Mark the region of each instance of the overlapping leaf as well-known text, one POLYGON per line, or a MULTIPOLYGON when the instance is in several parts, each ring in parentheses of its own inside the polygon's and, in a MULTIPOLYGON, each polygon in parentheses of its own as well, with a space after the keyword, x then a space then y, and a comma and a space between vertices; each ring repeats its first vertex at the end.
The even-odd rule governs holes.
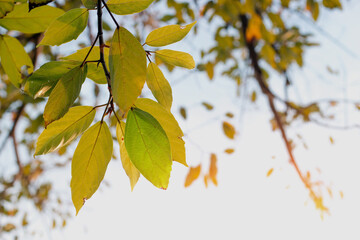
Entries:
POLYGON ((107 4, 111 12, 112 12, 119 15, 125 15, 140 12, 146 9, 154 0, 108 0, 107 4))
POLYGON ((31 73, 33 70, 33 65, 31 60, 21 43, 15 38, 5 35, 0 35, 0 52, 1 64, 5 72, 8 76, 11 82, 18 88, 22 82, 22 73, 21 69, 24 65, 28 67, 28 73, 31 73))
POLYGON ((44 37, 39 45, 60 45, 70 41, 77 38, 83 31, 87 25, 87 22, 89 13, 87 9, 81 8, 75 8, 77 9, 72 9, 67 12, 53 21, 46 31, 44 37))
POLYGON ((164 106, 168 111, 170 111, 173 99, 172 95, 172 91, 171 87, 169 83, 159 68, 155 63, 150 62, 147 69, 147 75, 146 82, 149 88, 153 94, 160 104, 164 106))
POLYGON ((7 14, 4 18, 0 19, 0 26, 1 26, 9 30, 16 30, 25 33, 35 33, 44 32, 52 21, 63 14, 64 14, 64 11, 58 8, 53 7, 49 6, 42 6, 35 9, 29 12, 28 8, 28 4, 20 4, 14 6, 14 10, 7 14))
POLYGON ((4 17, 6 14, 13 10, 14 6, 14 0, 0 0, 0 18, 4 17))
MULTIPOLYGON (((99 84, 106 84, 107 82, 105 74, 101 64, 99 64, 96 62, 88 62, 87 64, 88 66, 87 77, 95 82, 99 84)), ((82 62, 85 58, 91 47, 85 47, 68 56, 62 58, 62 59, 67 60, 74 61, 78 61, 82 62)), ((87 58, 87 61, 98 61, 100 58, 100 51, 98 46, 94 46, 92 50, 87 58)), ((104 56, 106 65, 109 66, 109 48, 105 48, 103 49, 104 53, 104 56)))
POLYGON ((182 139, 183 135, 184 135, 176 120, 173 115, 169 112, 162 106, 158 103, 150 99, 140 98, 136 101, 135 106, 151 114, 160 124, 166 133, 170 143, 172 155, 172 159, 186 166, 187 166, 186 160, 185 145, 184 141, 182 139))
POLYGON ((79 95, 82 85, 86 77, 87 69, 86 63, 83 67, 79 66, 74 68, 62 76, 52 91, 50 95, 44 111, 44 115, 45 126, 56 120, 60 119, 69 109, 73 104, 76 99, 79 95))
POLYGON ((155 186, 159 188, 166 189, 168 185, 169 181, 172 163, 170 144, 167 135, 157 120, 148 113, 137 108, 133 108, 128 112, 125 130, 125 145, 129 156, 132 162, 142 175, 147 179, 155 186))
POLYGON ((171 50, 165 49, 161 50, 159 50, 154 53, 156 53, 156 57, 160 58, 163 62, 173 65, 190 69, 192 69, 195 67, 195 63, 193 57, 189 54, 184 52, 171 50))
POLYGON ((49 96, 51 92, 61 77, 75 67, 80 65, 82 62, 58 61, 49 62, 44 64, 29 77, 26 82, 24 87, 24 91, 30 95, 35 98, 41 97, 45 97, 49 96))
POLYGON ((35 155, 47 154, 47 153, 55 151, 60 148, 67 145, 76 138, 80 135, 89 127, 93 120, 96 112, 93 107, 87 106, 77 106, 69 109, 68 113, 64 115, 64 117, 57 121, 49 125, 42 133, 39 137, 37 141, 36 146, 35 155))
POLYGON ((123 114, 127 112, 134 103, 140 94, 146 79, 146 55, 143 48, 139 42, 129 31, 122 27, 115 30, 115 31, 111 41, 109 61, 112 91, 114 100, 123 114))
POLYGON ((124 140, 125 124, 124 122, 120 122, 120 125, 119 123, 117 124, 116 133, 117 137, 120 147, 120 154, 122 165, 130 181, 131 191, 134 188, 140 176, 140 172, 139 171, 134 165, 131 161, 128 154, 126 149, 124 140))
POLYGON ((98 188, 105 174, 108 164, 111 159, 113 148, 113 142, 111 134, 107 125, 105 122, 98 122, 90 128, 83 134, 75 151, 72 161, 72 167, 71 171, 72 175, 71 184, 72 201, 76 209, 76 213, 78 213, 85 201, 93 195, 98 188))
POLYGON ((168 45, 179 41, 184 38, 195 24, 196 22, 191 23, 185 26, 175 25, 170 25, 159 28, 152 31, 147 37, 145 43, 150 46, 157 47, 168 45))

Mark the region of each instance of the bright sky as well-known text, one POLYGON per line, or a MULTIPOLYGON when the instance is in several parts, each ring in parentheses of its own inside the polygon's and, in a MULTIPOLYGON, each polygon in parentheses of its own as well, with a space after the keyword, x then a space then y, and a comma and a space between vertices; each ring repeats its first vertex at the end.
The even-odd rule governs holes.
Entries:
MULTIPOLYGON (((110 188, 103 184, 81 210, 78 216, 69 221, 65 230, 46 232, 43 239, 82 239, 95 240, 129 239, 133 240, 148 239, 155 240, 182 239, 244 239, 248 240, 267 239, 285 240, 322 239, 330 240, 341 239, 351 240, 360 239, 360 176, 359 172, 360 140, 359 130, 337 131, 312 125, 290 128, 289 132, 295 140, 297 132, 302 135, 309 149, 304 149, 298 140, 295 155, 302 169, 317 173, 316 167, 321 170, 320 179, 333 190, 333 198, 326 198, 326 205, 330 210, 330 215, 325 215, 323 220, 309 198, 306 190, 288 160, 284 145, 278 132, 272 132, 269 122, 270 116, 263 98, 256 103, 244 102, 244 98, 236 98, 233 83, 219 78, 210 83, 203 75, 196 73, 188 74, 184 71, 177 71, 177 76, 168 74, 168 79, 173 82, 174 102, 173 111, 187 136, 186 142, 188 164, 194 166, 202 162, 205 169, 207 169, 209 154, 213 152, 218 154, 218 188, 211 185, 206 189, 201 178, 186 190, 183 186, 188 169, 174 162, 168 191, 158 190, 142 177, 132 193, 127 177, 122 169, 120 160, 110 162, 105 179, 110 184, 110 188), (246 110, 239 117, 229 121, 235 125, 238 131, 236 141, 228 141, 223 135, 221 128, 224 113, 231 111, 239 114, 244 103, 246 110), (188 107, 189 120, 184 121, 178 114, 179 105, 188 107), (199 104, 205 100, 215 105, 215 111, 208 112, 199 104), (231 156, 220 153, 227 147, 233 147, 237 150, 231 156), (270 177, 265 176, 270 167, 275 169, 270 177), (330 145, 329 136, 333 137, 335 143, 330 145), (339 191, 344 191, 344 199, 340 198, 339 191), (185 80, 178 80, 185 76, 185 80)), ((343 98, 358 99, 360 74, 360 61, 350 56, 322 35, 317 35, 316 40, 322 43, 323 47, 308 52, 304 71, 293 70, 293 79, 299 90, 291 94, 294 99, 306 102, 312 99, 327 98, 343 98), (327 65, 341 73, 331 76, 326 70, 327 65)), ((358 46, 359 30, 357 23, 360 10, 360 2, 354 1, 345 5, 344 11, 328 12, 322 14, 318 25, 360 57, 360 50, 358 46)), ((70 200, 69 182, 70 169, 62 172, 57 183, 70 200)), ((347 118, 355 120, 360 118, 350 111, 347 118)), ((301 23, 306 30, 317 32, 309 25, 301 23)), ((52 224, 39 220, 39 226, 52 224)), ((176 45, 173 49, 182 49, 182 45, 176 45)), ((202 45, 194 39, 195 46, 202 45)), ((341 115, 345 112, 339 109, 341 115)), ((249 90, 253 87, 250 83, 249 90)))

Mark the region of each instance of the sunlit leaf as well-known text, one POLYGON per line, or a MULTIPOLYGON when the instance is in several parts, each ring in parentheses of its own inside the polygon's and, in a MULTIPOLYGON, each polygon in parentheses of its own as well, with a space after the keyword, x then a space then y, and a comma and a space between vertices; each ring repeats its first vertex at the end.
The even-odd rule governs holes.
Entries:
POLYGON ((144 98, 140 98, 136 101, 135 105, 139 108, 146 112, 150 113, 160 124, 166 133, 170 143, 172 155, 172 159, 186 166, 187 166, 186 159, 185 148, 185 144, 182 138, 184 135, 179 125, 174 116, 158 103, 150 99, 144 98))
POLYGON ((165 132, 157 120, 148 113, 137 108, 133 108, 128 113, 125 130, 125 145, 129 156, 132 162, 142 175, 147 179, 155 186, 159 188, 166 189, 168 185, 170 176, 172 162, 171 157, 171 150, 168 138, 165 132))
POLYGON ((146 9, 154 0, 108 0, 107 4, 111 12, 112 12, 119 15, 125 15, 140 12, 146 9))
POLYGON ((198 167, 190 167, 189 171, 186 178, 184 185, 186 187, 190 186, 200 175, 201 169, 201 165, 196 166, 198 167))
POLYGON ((161 50, 158 50, 154 53, 157 55, 155 56, 159 58, 164 62, 173 65, 186 68, 191 69, 195 68, 195 62, 193 58, 190 54, 184 52, 171 50, 165 49, 161 50))
POLYGON ((5 35, 0 35, 0 53, 1 63, 2 67, 12 83, 18 88, 22 82, 22 70, 21 70, 24 65, 28 67, 27 71, 30 73, 33 71, 33 65, 31 60, 21 43, 15 38, 5 35))
POLYGON ((223 123, 223 130, 226 136, 231 139, 235 139, 234 138, 236 132, 235 129, 233 125, 225 121, 223 123))
POLYGON ((55 151, 69 144, 80 135, 89 127, 93 120, 95 116, 95 111, 93 107, 87 106, 79 106, 77 107, 70 108, 68 112, 60 120, 56 121, 51 124, 42 132, 37 141, 36 146, 35 155, 39 155, 44 154, 55 151))
POLYGON ((14 0, 0 0, 0 18, 4 17, 5 15, 13 10, 14 6, 14 0))
POLYGON ((76 210, 76 214, 77 214, 87 199, 88 199, 95 193, 104 177, 108 164, 111 159, 113 148, 113 142, 111 134, 107 125, 105 122, 98 122, 86 131, 81 138, 73 156, 71 169, 72 177, 70 187, 71 185, 72 200, 76 210))
POLYGON ((36 8, 29 12, 28 8, 28 4, 19 4, 14 6, 14 10, 7 14, 4 18, 0 19, 0 26, 1 26, 9 30, 16 30, 25 33, 37 33, 45 31, 46 29, 53 20, 62 15, 65 12, 59 8, 48 6, 43 6, 36 8))
POLYGON ((232 148, 227 148, 229 149, 225 149, 224 152, 228 154, 230 154, 234 153, 235 150, 232 148))
POLYGON ((44 64, 37 70, 27 79, 24 87, 24 91, 34 98, 45 97, 49 96, 51 92, 61 77, 75 67, 80 65, 82 62, 58 61, 53 61, 44 64))
POLYGON ((150 46, 157 47, 168 45, 179 41, 184 38, 195 24, 196 22, 191 23, 185 26, 175 25, 170 25, 159 28, 152 31, 147 37, 145 43, 150 46))
POLYGON ((274 169, 272 168, 270 169, 269 169, 266 175, 268 177, 273 173, 274 169))
POLYGON ((215 154, 211 154, 210 159, 209 175, 209 177, 216 186, 218 185, 217 178, 217 156, 215 154))
POLYGON ((82 8, 76 8, 70 10, 61 16, 51 23, 44 34, 44 38, 42 40, 38 45, 60 45, 70 41, 77 38, 83 31, 87 25, 88 16, 89 14, 88 9, 82 8))
POLYGON ((260 30, 262 22, 261 18, 256 14, 253 14, 249 21, 249 23, 248 27, 246 31, 246 39, 248 42, 252 40, 253 39, 260 39, 262 35, 261 34, 261 30, 260 30))
POLYGON ((143 48, 139 42, 129 31, 122 27, 115 30, 115 31, 111 41, 109 61, 112 91, 114 100, 123 114, 127 112, 134 103, 139 95, 140 95, 146 79, 146 55, 143 48))
POLYGON ((73 104, 76 99, 79 95, 82 85, 86 77, 87 69, 86 63, 83 67, 79 66, 74 68, 62 76, 52 91, 50 95, 43 114, 45 123, 45 127, 52 122, 59 119, 64 116, 64 115, 69 109, 73 104))
MULTIPOLYGON (((87 76, 90 79, 99 84, 105 84, 108 82, 107 81, 102 65, 97 62, 87 62, 88 67, 87 76)), ((82 62, 85 58, 89 51, 91 47, 86 47, 79 50, 72 54, 62 58, 62 59, 66 60, 77 61, 82 62)), ((87 61, 98 61, 100 58, 100 50, 98 46, 95 46, 90 53, 86 60, 87 61)), ((109 65, 109 48, 103 48, 104 55, 105 61, 107 68, 109 65)))
POLYGON ((120 122, 120 125, 118 122, 116 129, 117 140, 118 140, 120 147, 120 154, 122 165, 130 181, 131 190, 133 190, 140 176, 140 173, 138 169, 134 166, 129 157, 126 149, 124 140, 125 124, 124 122, 120 122))
POLYGON ((155 63, 150 62, 147 69, 147 73, 146 82, 149 88, 153 94, 160 104, 164 106, 168 111, 170 111, 173 99, 172 94, 172 90, 170 85, 159 68, 155 63))

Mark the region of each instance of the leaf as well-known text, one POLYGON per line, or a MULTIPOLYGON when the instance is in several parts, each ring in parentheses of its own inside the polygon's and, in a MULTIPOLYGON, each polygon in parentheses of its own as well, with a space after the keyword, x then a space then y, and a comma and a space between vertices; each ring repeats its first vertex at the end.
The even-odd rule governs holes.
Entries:
POLYGON ((29 12, 33 9, 37 7, 39 7, 47 4, 55 0, 29 0, 29 12))
POLYGON ((96 112, 94 108, 89 106, 78 106, 69 109, 68 113, 62 118, 58 121, 54 122, 47 127, 41 134, 38 139, 36 145, 35 155, 47 154, 47 153, 55 151, 69 144, 80 135, 89 127, 93 120, 96 112))
POLYGON ((97 6, 97 0, 81 0, 84 6, 88 9, 95 9, 97 6))
POLYGON ((218 185, 217 178, 217 159, 216 155, 212 153, 210 157, 210 161, 209 174, 208 174, 210 179, 211 179, 214 184, 215 185, 217 186, 218 185))
POLYGON ((112 91, 114 100, 119 107, 121 112, 125 114, 134 103, 140 94, 146 79, 146 55, 143 48, 139 42, 129 31, 122 27, 115 30, 115 31, 111 41, 109 61, 112 91))
POLYGON ((201 169, 201 164, 196 167, 190 167, 189 171, 186 178, 184 185, 186 187, 190 186, 200 175, 201 169))
POLYGON ((342 6, 340 0, 323 0, 323 3, 324 7, 331 9, 337 8, 342 9, 342 6))
POLYGON ((53 20, 62 15, 64 11, 58 8, 53 7, 49 6, 42 6, 32 10, 30 13, 28 10, 28 4, 20 4, 14 6, 14 10, 7 14, 4 18, 0 19, 0 26, 1 26, 9 30, 16 30, 25 33, 37 33, 45 31, 46 29, 53 20))
POLYGON ((147 179, 155 186, 159 188, 166 189, 168 186, 172 164, 170 144, 165 132, 157 120, 148 113, 137 108, 133 108, 128 113, 125 130, 125 145, 129 156, 132 162, 142 175, 147 179))
POLYGON ((178 123, 173 115, 169 112, 160 104, 150 99, 144 98, 138 98, 135 104, 136 107, 152 115, 160 124, 166 133, 169 140, 172 154, 172 159, 186 166, 188 166, 186 162, 185 144, 182 138, 184 135, 178 123))
POLYGON ((53 61, 44 64, 37 70, 27 79, 24 87, 24 91, 34 98, 45 97, 49 96, 51 92, 61 77, 75 67, 80 65, 82 62, 58 61, 53 61))
POLYGON ((262 21, 260 17, 256 14, 253 14, 249 21, 249 24, 247 29, 246 30, 246 41, 250 42, 253 39, 260 39, 262 35, 261 34, 261 29, 262 21))
POLYGON ((88 17, 89 14, 88 9, 82 8, 76 8, 68 11, 64 14, 51 23, 44 34, 44 38, 42 40, 38 45, 52 45, 50 46, 59 45, 65 43, 77 38, 83 31, 87 25, 88 17))
POLYGON ((147 73, 146 82, 149 88, 153 94, 160 104, 164 106, 168 111, 170 111, 173 99, 172 94, 172 90, 170 85, 159 68, 155 63, 150 62, 147 69, 147 73))
POLYGON ((212 80, 214 76, 214 64, 211 62, 207 62, 205 65, 205 70, 210 80, 212 80))
POLYGON ((118 140, 120 147, 120 154, 122 165, 130 181, 131 188, 132 192, 140 176, 140 172, 139 171, 134 165, 131 161, 128 155, 125 145, 123 132, 125 132, 125 123, 120 121, 120 125, 118 122, 116 129, 117 140, 118 140))
POLYGON ((227 112, 225 115, 230 118, 233 118, 234 116, 234 114, 230 112, 227 112))
POLYGON ((254 102, 256 101, 257 97, 257 95, 256 91, 253 91, 251 95, 251 101, 254 102))
POLYGON ((140 12, 146 9, 154 0, 109 0, 107 3, 108 7, 112 13, 114 13, 120 15, 124 15, 136 13, 140 12))
POLYGON ((113 142, 112 137, 106 122, 98 122, 90 128, 83 134, 75 151, 72 161, 72 167, 71 172, 72 174, 71 185, 72 200, 76 210, 77 215, 85 201, 93 195, 98 188, 104 176, 113 151, 113 142))
POLYGON ((225 149, 224 152, 228 154, 230 154, 234 153, 235 150, 232 148, 227 148, 229 149, 225 149))
POLYGON ((270 169, 269 169, 266 175, 268 177, 273 173, 274 169, 272 168, 270 169))
POLYGON ((185 108, 184 107, 180 107, 180 115, 185 119, 187 119, 187 113, 185 108))
POLYGON ((223 123, 223 130, 226 136, 231 139, 234 139, 235 131, 236 133, 234 126, 229 123, 225 121, 223 123))
POLYGON ((76 99, 80 93, 81 87, 86 77, 87 69, 86 63, 83 67, 79 66, 74 68, 62 76, 52 91, 49 97, 47 104, 46 104, 43 116, 44 116, 45 127, 54 121, 59 119, 64 116, 64 115, 69 109, 73 104, 76 99))
POLYGON ((4 17, 5 15, 13 10, 14 6, 14 0, 0 0, 0 18, 4 17))
POLYGON ((11 82, 18 88, 22 82, 22 73, 21 69, 24 65, 28 67, 28 73, 31 73, 33 70, 33 65, 31 60, 21 43, 15 38, 5 35, 0 35, 0 52, 1 64, 5 72, 8 76, 11 82))
POLYGON ((202 104, 206 109, 210 111, 213 110, 214 107, 212 107, 214 106, 206 102, 202 102, 202 104))
POLYGON ((165 63, 177 66, 186 68, 191 69, 195 68, 195 62, 193 58, 190 54, 184 52, 171 50, 165 49, 161 50, 155 51, 156 57, 160 58, 165 63))
POLYGON ((194 25, 195 25, 196 21, 192 23, 185 26, 175 25, 170 25, 159 28, 152 31, 147 37, 145 43, 150 46, 157 47, 168 45, 179 41, 185 37, 194 25))
MULTIPOLYGON (((108 82, 107 81, 102 65, 97 63, 98 62, 87 62, 88 68, 87 77, 95 82, 99 84, 105 84, 108 82)), ((79 50, 72 54, 62 58, 62 59, 67 60, 83 62, 91 47, 86 47, 79 50)), ((98 46, 94 46, 92 50, 87 58, 87 61, 98 61, 100 58, 100 49, 98 46)), ((105 61, 107 68, 109 65, 109 48, 103 48, 105 61)))

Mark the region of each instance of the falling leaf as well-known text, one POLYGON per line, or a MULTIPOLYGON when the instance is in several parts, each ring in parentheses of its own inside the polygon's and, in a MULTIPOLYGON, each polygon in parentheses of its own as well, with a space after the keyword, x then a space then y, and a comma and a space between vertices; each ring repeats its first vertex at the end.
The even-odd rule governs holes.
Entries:
POLYGON ((234 126, 229 123, 225 121, 223 123, 223 130, 226 136, 231 139, 234 139, 235 131, 236 133, 234 126))
POLYGON ((329 139, 331 144, 334 144, 334 140, 330 135, 329 139))
POLYGON ((211 154, 210 159, 209 176, 209 177, 216 186, 218 185, 217 178, 217 158, 215 154, 211 154))
POLYGON ((184 185, 186 187, 190 186, 200 175, 201 169, 201 164, 195 167, 190 167, 189 171, 186 178, 184 185))
POLYGON ((208 110, 213 110, 214 107, 212 107, 214 106, 206 102, 202 102, 202 105, 208 110))
POLYGON ((230 112, 227 112, 225 115, 230 118, 233 118, 234 116, 234 114, 230 112))
POLYGON ((229 149, 225 149, 224 152, 228 154, 230 154, 234 153, 235 150, 231 148, 227 148, 229 149))
POLYGON ((183 118, 186 119, 187 119, 187 113, 185 108, 183 107, 180 108, 180 113, 183 118))
POLYGON ((273 173, 274 169, 272 168, 270 169, 269 169, 266 175, 268 177, 273 173))

